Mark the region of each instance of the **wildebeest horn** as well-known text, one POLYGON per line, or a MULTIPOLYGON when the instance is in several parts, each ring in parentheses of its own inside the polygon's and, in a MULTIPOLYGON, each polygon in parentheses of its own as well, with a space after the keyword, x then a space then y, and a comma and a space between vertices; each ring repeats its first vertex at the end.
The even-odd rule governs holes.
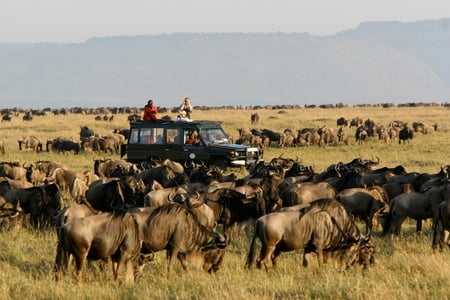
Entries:
POLYGON ((155 256, 154 253, 155 252, 150 252, 152 253, 144 254, 141 253, 139 260, 140 263, 142 264, 149 261, 153 261, 155 256))

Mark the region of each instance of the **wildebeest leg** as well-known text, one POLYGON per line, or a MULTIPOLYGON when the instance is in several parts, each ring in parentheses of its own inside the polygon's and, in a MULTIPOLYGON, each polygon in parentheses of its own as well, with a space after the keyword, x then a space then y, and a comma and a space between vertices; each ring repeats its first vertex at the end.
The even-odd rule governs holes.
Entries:
POLYGON ((259 259, 257 263, 257 267, 260 268, 261 268, 263 264, 266 270, 267 272, 268 270, 269 259, 275 248, 275 245, 262 245, 259 259))
POLYGON ((177 249, 173 249, 173 248, 167 251, 168 259, 167 271, 168 275, 170 273, 174 263, 175 259, 179 258, 178 257, 179 250, 177 249))
POLYGON ((318 261, 319 268, 320 267, 324 264, 323 252, 323 249, 319 247, 316 246, 316 249, 318 261))
POLYGON ((229 225, 224 225, 224 235, 226 242, 227 247, 230 244, 231 240, 231 226, 229 225))
POLYGON ((406 217, 407 216, 393 216, 393 220, 392 221, 390 230, 392 234, 393 233, 398 236, 400 234, 401 226, 403 222, 406 217))
POLYGON ((55 262, 55 280, 57 281, 61 279, 61 275, 65 276, 67 275, 68 267, 69 263, 68 252, 63 249, 60 244, 61 243, 58 243, 57 248, 57 252, 55 262))
POLYGON ((277 263, 277 259, 281 253, 281 250, 280 249, 276 247, 272 255, 272 263, 273 267, 276 267, 277 263))
POLYGON ((417 234, 421 234, 422 232, 422 221, 420 218, 418 221, 417 219, 416 226, 416 232, 417 234))
POLYGON ((89 248, 88 250, 84 253, 79 253, 76 255, 74 255, 75 262, 76 268, 74 275, 75 273, 75 278, 77 281, 81 279, 80 278, 82 273, 82 268, 86 260, 89 248))
POLYGON ((188 266, 186 258, 186 253, 178 253, 177 257, 180 262, 182 266, 185 271, 188 271, 188 266))

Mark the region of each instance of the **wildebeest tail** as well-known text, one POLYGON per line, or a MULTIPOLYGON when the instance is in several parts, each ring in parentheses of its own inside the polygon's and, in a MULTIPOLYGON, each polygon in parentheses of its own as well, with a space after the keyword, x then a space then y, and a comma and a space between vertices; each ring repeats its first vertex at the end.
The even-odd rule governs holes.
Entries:
POLYGON ((384 236, 388 234, 389 233, 392 221, 393 212, 394 208, 395 207, 391 206, 389 211, 385 218, 383 223, 382 225, 383 229, 382 236, 384 236))
POLYGON ((260 222, 256 221, 258 222, 255 223, 254 234, 249 250, 249 252, 247 258, 246 263, 244 268, 250 268, 254 262, 255 258, 256 244, 256 240, 259 236, 259 227, 260 222))

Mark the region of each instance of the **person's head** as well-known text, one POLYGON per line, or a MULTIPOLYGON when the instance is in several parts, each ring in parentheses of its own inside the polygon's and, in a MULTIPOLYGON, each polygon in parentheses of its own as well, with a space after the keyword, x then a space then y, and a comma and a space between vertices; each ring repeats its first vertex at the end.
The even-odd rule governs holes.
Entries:
POLYGON ((185 97, 184 102, 184 103, 188 104, 190 102, 190 98, 189 97, 185 97))
POLYGON ((152 106, 153 104, 153 100, 150 99, 150 101, 149 99, 147 105, 152 106))

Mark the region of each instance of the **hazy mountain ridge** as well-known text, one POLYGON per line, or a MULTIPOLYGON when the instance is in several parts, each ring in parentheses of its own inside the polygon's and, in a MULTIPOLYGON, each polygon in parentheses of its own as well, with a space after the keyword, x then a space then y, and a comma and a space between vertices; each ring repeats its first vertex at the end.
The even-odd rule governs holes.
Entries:
POLYGON ((263 33, 247 34, 238 33, 226 34, 194 34, 182 33, 167 35, 94 38, 79 44, 0 44, 0 96, 2 106, 10 107, 10 103, 33 107, 52 107, 120 105, 142 105, 150 96, 163 106, 178 105, 184 96, 190 95, 195 105, 252 104, 291 104, 334 103, 341 102, 349 104, 394 102, 399 103, 416 101, 429 102, 445 102, 450 100, 450 59, 447 54, 450 50, 450 19, 410 23, 386 22, 363 23, 357 28, 326 37, 316 37, 306 34, 263 33))

